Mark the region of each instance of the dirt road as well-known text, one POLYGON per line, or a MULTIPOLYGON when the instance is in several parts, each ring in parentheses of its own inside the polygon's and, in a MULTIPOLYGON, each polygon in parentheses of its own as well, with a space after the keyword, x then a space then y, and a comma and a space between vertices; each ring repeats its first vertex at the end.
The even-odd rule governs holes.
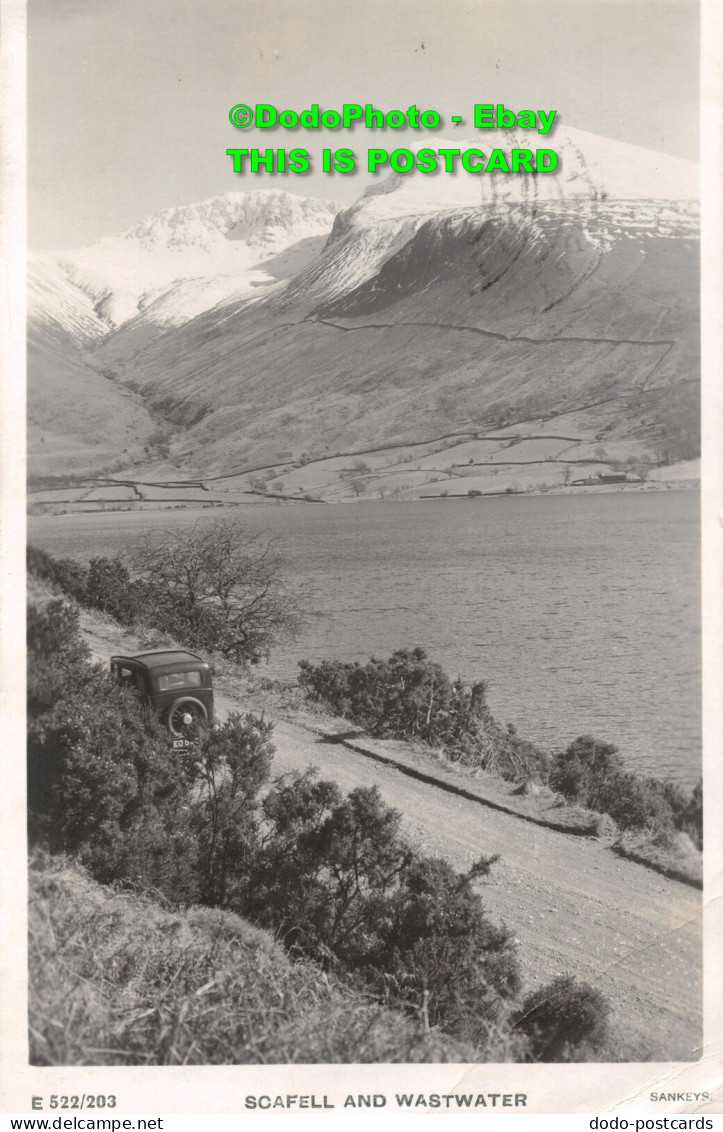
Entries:
POLYGON ((483 890, 485 904, 494 917, 505 921, 519 941, 525 983, 534 986, 561 974, 572 974, 603 990, 615 1005, 619 1026, 630 1035, 629 1059, 693 1060, 701 1039, 701 895, 694 889, 619 858, 595 841, 542 828, 423 784, 339 745, 331 745, 291 722, 278 722, 274 730, 276 768, 281 772, 312 764, 346 790, 376 782, 385 801, 402 812, 408 832, 426 853, 446 858, 462 869, 484 854, 501 853, 501 859, 483 890))
MULTIPOLYGON (((461 869, 484 854, 498 853, 502 856, 482 890, 490 915, 507 923, 518 940, 525 984, 530 988, 565 973, 586 980, 607 994, 614 1008, 614 1022, 622 1037, 621 1057, 626 1060, 695 1060, 702 1043, 702 893, 617 856, 597 841, 540 827, 417 781, 288 720, 277 719, 274 732, 276 773, 313 766, 347 791, 358 785, 377 785, 385 801, 401 811, 408 834, 426 854, 444 857, 461 869)), ((86 636, 96 659, 106 661, 110 653, 128 646, 84 616, 86 636)), ((230 710, 245 710, 241 699, 218 693, 217 706, 222 719, 230 710)))

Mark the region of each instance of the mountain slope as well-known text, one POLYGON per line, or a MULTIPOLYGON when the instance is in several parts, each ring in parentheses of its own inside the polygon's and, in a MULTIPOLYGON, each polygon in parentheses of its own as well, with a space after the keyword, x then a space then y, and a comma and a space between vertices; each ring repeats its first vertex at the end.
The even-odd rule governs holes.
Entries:
POLYGON ((143 456, 143 445, 156 426, 140 395, 112 381, 90 362, 92 347, 103 339, 109 330, 95 310, 91 298, 70 284, 64 272, 50 260, 37 258, 29 263, 28 307, 31 312, 28 322, 28 460, 34 478, 116 467, 143 456))
POLYGON ((409 241, 384 259, 378 270, 356 286, 329 294, 328 279, 339 278, 339 264, 360 258, 355 231, 329 247, 324 258, 267 299, 242 306, 222 306, 151 342, 136 357, 119 358, 120 336, 100 348, 98 356, 117 369, 119 379, 133 382, 156 410, 187 429, 173 447, 178 461, 198 472, 218 474, 245 459, 256 464, 274 463, 290 453, 296 458, 425 438, 469 426, 481 429, 515 417, 515 409, 546 416, 605 400, 611 404, 604 424, 624 421, 631 434, 644 428, 646 398, 652 405, 657 391, 687 379, 693 388, 697 372, 697 252, 694 221, 687 207, 640 202, 633 205, 597 205, 593 213, 575 204, 539 205, 534 215, 517 205, 492 214, 480 208, 442 214, 424 222, 409 241))
POLYGON ((163 325, 177 324, 227 295, 269 285, 292 275, 322 249, 339 206, 332 202, 299 197, 277 190, 251 193, 231 193, 189 206, 166 210, 117 236, 101 239, 89 247, 60 254, 55 261, 71 282, 93 300, 100 316, 112 329, 149 310, 164 311, 158 321, 163 325), (181 283, 184 287, 184 302, 174 312, 174 301, 161 305, 163 296, 176 293, 181 283), (192 283, 198 287, 199 297, 192 302, 192 283))
POLYGON ((88 248, 49 256, 33 256, 29 264, 28 323, 29 456, 32 477, 105 470, 143 459, 149 440, 163 422, 136 392, 115 382, 113 370, 98 360, 93 350, 128 320, 134 320, 142 342, 153 339, 161 329, 177 326, 231 295, 253 294, 276 285, 300 270, 323 249, 338 206, 328 201, 309 200, 278 191, 263 193, 234 193, 182 208, 168 210, 115 237, 100 240, 88 248))

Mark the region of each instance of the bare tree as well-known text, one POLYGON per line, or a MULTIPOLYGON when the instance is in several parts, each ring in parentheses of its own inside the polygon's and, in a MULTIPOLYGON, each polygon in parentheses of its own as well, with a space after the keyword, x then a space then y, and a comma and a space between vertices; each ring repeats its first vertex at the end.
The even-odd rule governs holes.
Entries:
POLYGON ((367 489, 367 485, 365 481, 362 477, 358 476, 349 480, 349 485, 357 497, 365 493, 367 489))
POLYGON ((150 616, 157 626, 172 634, 186 646, 213 649, 236 661, 255 661, 278 641, 295 637, 301 624, 297 601, 284 584, 281 558, 273 541, 234 518, 199 521, 190 528, 175 528, 148 539, 131 550, 131 563, 136 573, 145 582, 150 616))

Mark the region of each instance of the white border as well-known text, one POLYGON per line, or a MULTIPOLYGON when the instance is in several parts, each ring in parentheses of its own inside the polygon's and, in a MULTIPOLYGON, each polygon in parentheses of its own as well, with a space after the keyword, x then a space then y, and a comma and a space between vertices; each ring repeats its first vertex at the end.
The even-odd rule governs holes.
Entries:
MULTIPOLYGON (((702 138, 703 142, 703 457, 704 711, 706 808, 705 933, 705 1049, 698 1063, 559 1066, 234 1066, 191 1068, 99 1068, 37 1069, 27 1065, 26 1020, 25 929, 24 828, 24 720, 17 706, 24 702, 23 641, 25 417, 23 372, 25 351, 25 15, 22 0, 3 0, 0 42, 0 93, 2 114, 0 250, 2 254, 0 359, 3 393, 0 521, 2 525, 0 573, 2 676, 1 686, 3 787, 1 798, 3 931, 0 970, 3 1006, 0 1015, 0 1112, 31 1114, 31 1096, 90 1091, 116 1092, 119 1114, 243 1113, 243 1094, 265 1092, 327 1095, 336 1105, 335 1118, 346 1114, 339 1107, 347 1093, 446 1092, 456 1089, 528 1093, 531 1114, 570 1113, 660 1116, 676 1112, 721 1112, 723 1082, 721 1044, 723 1010, 719 945, 723 935, 721 801, 723 797, 723 766, 721 761, 723 600, 721 585, 721 517, 723 513, 723 470, 720 463, 723 281, 721 211, 723 170, 723 0, 703 0, 702 138), (650 1104, 649 1091, 664 1088, 681 1092, 709 1090, 711 1104, 650 1104)), ((486 1120, 501 1120, 487 1111, 486 1120)), ((276 1116, 255 1118, 267 1123, 276 1116)))

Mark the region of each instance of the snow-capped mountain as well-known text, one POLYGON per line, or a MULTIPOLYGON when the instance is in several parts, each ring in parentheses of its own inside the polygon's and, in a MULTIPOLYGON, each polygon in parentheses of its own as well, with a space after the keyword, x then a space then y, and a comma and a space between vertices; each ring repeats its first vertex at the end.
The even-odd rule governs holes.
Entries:
MULTIPOLYGON (((461 169, 453 174, 391 173, 380 185, 367 189, 355 206, 346 210, 336 223, 345 229, 354 225, 366 226, 384 221, 468 207, 490 207, 505 203, 521 204, 548 201, 591 201, 648 199, 697 201, 699 194, 699 170, 694 163, 568 127, 559 127, 547 138, 519 130, 489 131, 489 137, 434 139, 434 150, 480 148, 488 155, 496 146, 508 153, 513 148, 551 148, 558 154, 559 164, 554 173, 522 176, 503 173, 475 174, 461 169)), ((410 147, 418 149, 429 147, 427 142, 410 147)))
MULTIPOLYGON (((39 363, 31 366, 31 388, 40 417, 49 379, 48 342, 123 394, 133 393, 143 410, 177 430, 171 448, 174 464, 200 474, 296 459, 431 436, 530 413, 546 419, 577 412, 577 429, 652 446, 684 430, 688 449, 697 419, 698 298, 696 168, 684 162, 568 129, 543 142, 562 154, 560 176, 391 175, 349 208, 275 192, 231 194, 183 209, 169 210, 121 235, 40 263, 31 333, 39 363)), ((531 143, 505 134, 484 147, 531 143)), ((125 462, 138 457, 142 428, 125 462)), ((447 143, 458 148, 481 144, 478 139, 447 143)))
MULTIPOLYGON (((411 240, 418 228, 432 217, 471 209, 491 217, 511 206, 523 206, 529 216, 543 204, 546 217, 574 214, 584 220, 588 236, 598 229, 598 220, 604 213, 603 227, 615 226, 614 215, 600 206, 619 201, 618 216, 624 230, 632 223, 665 234, 667 220, 677 229, 681 215, 689 215, 689 230, 697 232, 699 169, 694 163, 562 126, 550 138, 537 140, 559 152, 560 164, 555 175, 512 176, 501 173, 484 176, 460 170, 454 174, 390 173, 380 184, 367 189, 355 204, 337 212, 329 244, 339 244, 338 254, 327 254, 299 276, 296 290, 319 298, 346 290, 374 276, 387 259, 411 240), (666 213, 664 201, 674 203, 675 209, 666 213), (354 235, 353 252, 348 236, 354 235)), ((536 143, 525 130, 489 131, 491 138, 435 139, 435 149, 483 147, 488 154, 492 147, 528 147, 536 143)))
POLYGON ((154 307, 152 319, 165 327, 182 322, 231 294, 247 294, 295 274, 322 250, 339 207, 335 202, 298 197, 284 191, 233 192, 192 205, 166 210, 116 236, 104 238, 87 247, 36 260, 35 269, 48 291, 51 278, 61 276, 81 293, 77 301, 84 306, 88 298, 97 317, 111 329, 154 307))

